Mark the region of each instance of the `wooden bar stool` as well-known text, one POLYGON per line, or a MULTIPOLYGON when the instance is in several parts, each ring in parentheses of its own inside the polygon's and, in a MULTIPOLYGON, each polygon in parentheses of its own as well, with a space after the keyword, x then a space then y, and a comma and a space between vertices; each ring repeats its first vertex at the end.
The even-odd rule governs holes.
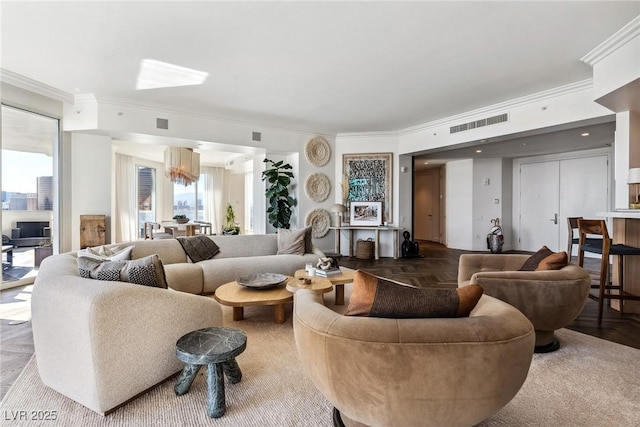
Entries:
POLYGON ((572 249, 574 244, 579 245, 579 236, 577 237, 574 236, 574 230, 578 230, 578 219, 582 219, 582 217, 567 217, 568 229, 568 243, 567 252, 569 260, 570 262, 572 254, 572 249))
POLYGON ((579 239, 579 251, 578 264, 582 267, 584 263, 584 252, 598 253, 602 255, 599 285, 592 285, 591 288, 598 289, 598 296, 590 294, 588 296, 598 302, 598 315, 597 320, 599 325, 601 324, 604 299, 615 299, 620 300, 620 311, 623 312, 623 300, 640 300, 640 295, 634 295, 624 291, 624 256, 640 255, 640 248, 630 246, 622 244, 612 244, 607 228, 605 220, 592 220, 578 219, 579 239), (609 279, 609 255, 617 256, 618 276, 618 285, 613 285, 609 279), (601 241, 595 243, 586 236, 593 236, 594 235, 603 237, 601 241), (615 294, 609 291, 618 291, 615 294))

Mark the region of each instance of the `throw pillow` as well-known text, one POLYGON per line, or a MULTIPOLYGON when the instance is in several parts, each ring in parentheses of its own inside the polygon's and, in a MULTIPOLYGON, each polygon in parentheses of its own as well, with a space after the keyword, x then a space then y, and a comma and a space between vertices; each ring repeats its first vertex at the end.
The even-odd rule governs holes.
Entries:
POLYGON ((519 271, 535 271, 542 260, 547 257, 554 253, 548 247, 544 246, 534 254, 527 259, 524 264, 519 271))
POLYGON ((124 261, 120 260, 116 261, 95 259, 90 257, 78 257, 78 266, 80 277, 100 280, 115 281, 130 282, 129 283, 162 288, 166 289, 168 287, 162 263, 158 255, 154 254, 149 256, 133 260, 124 261))
POLYGON ((394 282, 357 270, 354 275, 353 290, 345 315, 350 315, 391 318, 423 318, 446 317, 467 317, 478 302, 483 292, 482 286, 476 285, 471 285, 453 289, 442 289, 420 288, 394 282))
POLYGON ((113 246, 111 247, 104 245, 103 246, 91 247, 78 251, 78 257, 89 257, 98 260, 104 260, 119 261, 130 260, 134 246, 113 246))
POLYGON ((552 253, 552 254, 544 258, 538 265, 535 271, 550 270, 558 270, 564 268, 568 263, 568 257, 567 253, 563 251, 563 252, 552 253))
POLYGON ((201 261, 210 259, 220 252, 220 249, 212 239, 205 235, 197 235, 199 236, 179 237, 176 239, 179 241, 188 257, 195 263, 201 261))
POLYGON ((304 255, 305 251, 305 237, 306 229, 294 230, 279 228, 277 232, 278 247, 277 254, 287 254, 304 255))

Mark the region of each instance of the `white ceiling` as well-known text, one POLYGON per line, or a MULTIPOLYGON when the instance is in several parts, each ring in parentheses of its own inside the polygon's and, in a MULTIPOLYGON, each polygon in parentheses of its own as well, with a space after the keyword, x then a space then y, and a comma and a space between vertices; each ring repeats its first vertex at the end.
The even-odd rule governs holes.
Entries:
POLYGON ((640 2, 577 1, 547 2, 195 2, 1 2, 2 67, 69 93, 94 93, 98 98, 125 99, 321 133, 398 130, 592 77, 592 70, 579 59, 640 13, 640 2), (139 66, 142 59, 154 59, 210 73, 204 85, 138 91, 134 90, 139 66))

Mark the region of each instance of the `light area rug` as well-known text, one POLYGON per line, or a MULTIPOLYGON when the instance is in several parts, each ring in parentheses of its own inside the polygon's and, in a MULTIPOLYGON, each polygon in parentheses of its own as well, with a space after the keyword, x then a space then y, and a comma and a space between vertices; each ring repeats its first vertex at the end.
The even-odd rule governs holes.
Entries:
MULTIPOLYGON (((173 388, 173 379, 164 383, 105 417, 100 416, 43 385, 38 376, 35 358, 30 361, 0 404, 0 424, 10 426, 277 426, 332 426, 332 406, 316 389, 304 373, 297 355, 292 329, 290 305, 286 311, 287 319, 284 324, 273 324, 273 309, 269 307, 250 307, 245 309, 245 320, 234 323, 230 307, 223 307, 225 325, 243 329, 248 337, 247 348, 237 359, 243 373, 242 382, 235 384, 226 384, 227 413, 219 419, 209 419, 206 409, 206 382, 203 368, 185 396, 176 397, 173 388), (31 420, 32 416, 45 413, 37 411, 56 411, 56 421, 31 420), (24 413, 27 419, 19 419, 24 413)), ((562 328, 557 333, 561 343, 560 351, 534 356, 528 377, 520 391, 510 403, 479 426, 604 426, 640 426, 640 350, 602 340, 562 328)), ((324 297, 330 307, 334 297, 331 292, 324 297)))

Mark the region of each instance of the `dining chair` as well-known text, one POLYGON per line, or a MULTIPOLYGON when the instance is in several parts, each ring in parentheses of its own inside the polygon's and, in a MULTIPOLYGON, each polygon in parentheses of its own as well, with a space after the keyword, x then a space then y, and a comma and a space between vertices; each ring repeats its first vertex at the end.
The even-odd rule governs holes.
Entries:
POLYGON ((605 220, 595 219, 578 219, 579 239, 578 265, 582 267, 584 263, 584 253, 587 252, 601 254, 602 258, 600 270, 599 285, 591 285, 591 289, 598 289, 597 295, 589 294, 589 297, 598 302, 598 311, 597 320, 599 326, 602 320, 603 305, 604 299, 616 299, 620 301, 620 311, 623 312, 624 306, 623 300, 640 300, 640 295, 635 295, 624 291, 624 256, 640 255, 640 248, 635 247, 623 244, 613 244, 608 232, 605 220), (609 277, 609 259, 610 255, 617 256, 618 278, 618 284, 614 285, 609 277), (595 243, 586 236, 600 236, 601 240, 595 243))

